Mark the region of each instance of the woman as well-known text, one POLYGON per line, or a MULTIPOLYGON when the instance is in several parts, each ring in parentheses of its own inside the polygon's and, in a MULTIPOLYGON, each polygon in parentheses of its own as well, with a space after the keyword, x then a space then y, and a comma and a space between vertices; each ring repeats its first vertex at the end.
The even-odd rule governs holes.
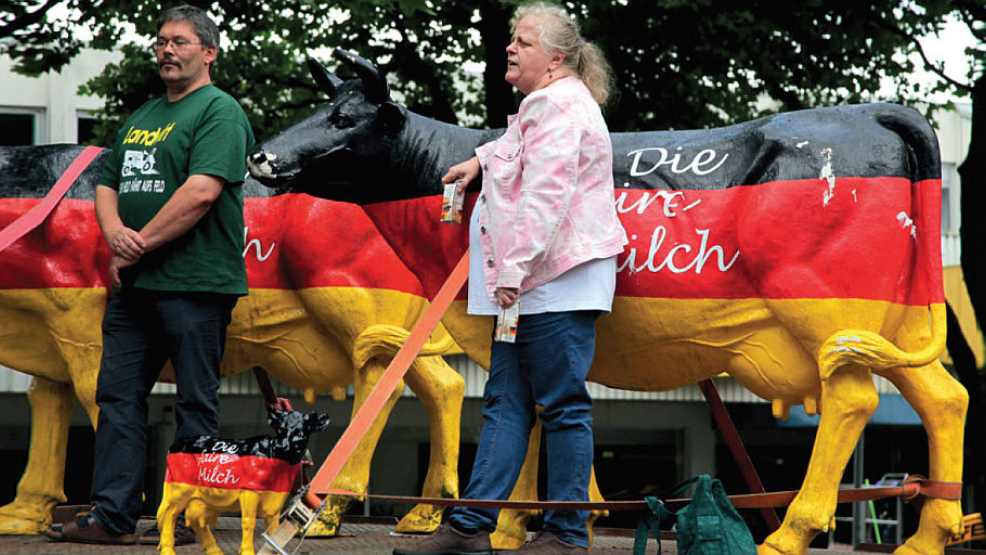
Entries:
MULTIPOLYGON (((577 25, 562 9, 539 2, 520 6, 512 21, 512 40, 507 49, 507 81, 526 95, 503 137, 476 149, 477 156, 451 168, 442 180, 445 184, 460 180, 462 190, 483 171, 482 192, 470 223, 469 314, 491 315, 519 302, 520 314, 515 343, 493 342, 490 373, 484 397, 484 425, 469 485, 462 496, 468 499, 507 499, 522 467, 538 404, 547 443, 548 465, 547 497, 553 501, 587 501, 593 453, 591 400, 584 383, 595 352, 595 318, 611 309, 615 286, 616 258, 627 241, 615 211, 610 137, 599 107, 608 98, 609 69, 599 50, 581 38, 577 25)), ((496 527, 497 510, 462 508, 453 509, 448 523, 430 536, 394 551, 395 555, 423 555, 491 553, 490 534, 496 527)), ((542 530, 518 554, 587 553, 586 511, 547 511, 542 530)))

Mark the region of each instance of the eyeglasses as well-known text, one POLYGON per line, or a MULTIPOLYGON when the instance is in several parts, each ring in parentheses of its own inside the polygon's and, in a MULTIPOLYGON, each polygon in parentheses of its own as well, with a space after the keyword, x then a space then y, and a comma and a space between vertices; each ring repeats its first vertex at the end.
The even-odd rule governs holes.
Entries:
POLYGON ((169 43, 173 46, 176 51, 181 51, 192 45, 200 45, 203 43, 189 41, 181 38, 173 39, 158 38, 151 43, 152 49, 159 51, 165 49, 169 43))

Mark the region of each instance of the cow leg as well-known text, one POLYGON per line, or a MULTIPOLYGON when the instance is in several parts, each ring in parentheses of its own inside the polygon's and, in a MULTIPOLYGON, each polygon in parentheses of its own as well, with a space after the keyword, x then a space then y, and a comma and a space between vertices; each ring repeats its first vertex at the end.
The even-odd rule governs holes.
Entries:
MULTIPOLYGON (((922 368, 901 368, 885 375, 897 388, 918 414, 927 432, 929 449, 929 478, 937 481, 962 482, 964 430, 968 394, 964 387, 949 375, 940 362, 936 361, 922 368)), ((949 537, 960 532, 962 517, 961 501, 927 498, 921 507, 918 531, 895 551, 895 555, 926 555, 941 554, 949 537)))
POLYGON ((55 505, 66 501, 63 487, 68 435, 74 403, 72 384, 56 382, 42 377, 34 377, 28 395, 31 411, 31 437, 27 464, 18 486, 15 500, 0 509, 0 535, 39 534, 51 525, 51 511, 55 505))
MULTIPOLYGON (((591 510, 587 518, 586 525, 587 531, 589 535, 589 543, 590 549, 594 544, 594 533, 593 529, 594 523, 598 518, 608 516, 609 512, 605 510, 591 510)), ((589 488, 589 500, 593 502, 602 502, 604 499, 599 489, 593 466, 589 488)))
MULTIPOLYGON (((399 383, 353 453, 331 485, 335 489, 343 489, 362 494, 366 493, 372 456, 389 415, 394 405, 403 392, 403 383, 399 383)), ((354 499, 347 496, 330 496, 318 517, 318 521, 310 528, 308 536, 315 537, 333 536, 337 535, 343 517, 354 499)), ((356 415, 383 374, 389 360, 373 357, 355 374, 355 396, 352 416, 356 415)))
MULTIPOLYGON (((187 505, 185 509, 186 519, 186 523, 195 533, 200 545, 201 552, 207 555, 224 555, 216 540, 210 528, 215 525, 218 515, 216 511, 211 510, 205 502, 200 499, 192 499, 187 505)), ((179 511, 174 514, 177 517, 179 511)))
POLYGON ((241 490, 239 497, 241 516, 242 540, 239 555, 254 555, 254 536, 256 527, 258 508, 260 505, 260 493, 248 490, 241 490))
POLYGON ((187 503, 182 497, 181 489, 188 487, 182 484, 177 486, 169 482, 165 482, 163 490, 163 496, 156 515, 156 520, 159 533, 158 551, 162 555, 176 555, 174 550, 175 544, 175 524, 179 514, 187 503))
MULTIPOLYGON (((458 498, 458 454, 460 435, 461 410, 464 394, 464 381, 461 375, 455 371, 439 356, 417 357, 405 379, 407 384, 415 393, 427 411, 430 430, 430 455, 428 469, 421 495, 427 497, 458 498)), ((420 503, 404 516, 396 528, 397 532, 432 532, 440 526, 442 515, 442 507, 420 503)))
POLYGON ((781 527, 769 536, 758 549, 759 555, 804 555, 811 541, 819 532, 826 531, 833 525, 839 487, 845 467, 868 420, 878 405, 879 397, 868 369, 857 366, 846 366, 836 371, 822 383, 821 416, 813 450, 803 485, 788 509, 781 527))

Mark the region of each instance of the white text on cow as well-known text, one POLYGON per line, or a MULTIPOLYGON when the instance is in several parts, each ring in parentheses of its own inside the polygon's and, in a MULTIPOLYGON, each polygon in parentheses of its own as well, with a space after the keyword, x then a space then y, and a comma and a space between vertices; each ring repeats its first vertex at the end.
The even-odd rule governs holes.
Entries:
MULTIPOLYGON (((668 230, 662 225, 654 228, 648 250, 646 261, 638 265, 636 264, 638 251, 636 247, 629 247, 626 257, 618 267, 618 273, 628 269, 630 273, 636 273, 646 269, 651 272, 658 272, 665 268, 673 273, 684 273, 692 270, 697 274, 701 273, 710 257, 714 254, 717 256, 717 267, 720 272, 724 272, 730 269, 738 258, 740 253, 738 249, 728 263, 725 260, 725 253, 722 246, 718 245, 709 246, 709 229, 696 229, 695 233, 701 238, 697 251, 691 260, 686 263, 681 258, 690 254, 696 247, 687 243, 679 243, 662 253, 662 249, 668 230), (675 261, 675 256, 681 253, 678 262, 675 261)), ((637 235, 631 235, 631 241, 637 240, 637 235)))
POLYGON ((207 484, 226 485, 235 485, 239 482, 241 478, 233 474, 232 468, 222 469, 214 466, 212 467, 200 467, 198 477, 200 481, 207 484))
POLYGON ((691 171, 697 175, 706 175, 718 169, 729 156, 727 152, 717 161, 717 152, 712 149, 705 149, 698 152, 690 162, 681 167, 681 151, 683 147, 677 147, 675 152, 672 156, 667 148, 661 147, 649 147, 628 152, 627 156, 633 156, 630 172, 631 176, 642 176, 652 173, 662 166, 669 166, 673 173, 680 174, 691 171), (649 169, 640 169, 641 156, 647 151, 655 151, 661 156, 649 169), (715 164, 709 167, 714 161, 715 164))
POLYGON ((262 251, 262 242, 258 239, 254 239, 247 241, 247 238, 249 227, 244 227, 244 237, 245 247, 243 253, 244 259, 251 248, 254 248, 257 259, 261 262, 265 261, 271 254, 276 243, 272 244, 265 254, 262 251))

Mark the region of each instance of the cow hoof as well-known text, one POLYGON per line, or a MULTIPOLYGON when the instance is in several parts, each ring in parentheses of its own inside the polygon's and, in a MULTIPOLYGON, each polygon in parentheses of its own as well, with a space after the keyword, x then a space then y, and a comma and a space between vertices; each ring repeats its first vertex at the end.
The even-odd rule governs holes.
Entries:
POLYGON ((401 520, 395 528, 395 532, 408 533, 430 533, 435 531, 440 526, 443 512, 442 508, 434 505, 421 504, 416 506, 406 515, 401 520))
POLYGON ((928 498, 923 505, 920 514, 920 522, 917 531, 899 547, 894 551, 894 555, 941 555, 950 536, 960 534, 962 530, 962 511, 959 502, 933 498, 928 498))
POLYGON ((924 552, 914 548, 909 545, 910 542, 905 542, 905 544, 900 546, 893 551, 893 555, 926 555, 924 552))
POLYGON ((46 527, 40 522, 29 520, 19 519, 8 517, 0 517, 0 535, 40 535, 46 527))
POLYGON ((44 515, 34 509, 26 508, 22 505, 19 506, 12 503, 0 508, 0 535, 40 535, 50 524, 50 515, 44 515))
POLYGON ((770 535, 763 543, 757 546, 757 555, 805 555, 808 551, 807 546, 799 551, 794 545, 785 546, 781 544, 783 543, 779 541, 773 536, 778 532, 774 532, 774 534, 770 535))
POLYGON ((947 538, 941 536, 933 537, 929 534, 922 534, 920 531, 907 540, 893 551, 893 555, 941 555, 944 551, 945 546, 947 542, 947 538))
POLYGON ((514 534, 505 532, 498 529, 490 537, 494 551, 501 550, 515 550, 523 547, 526 542, 526 531, 522 539, 518 537, 514 534))
POLYGON ((345 511, 339 512, 333 510, 334 506, 328 505, 319 515, 309 528, 306 534, 307 538, 326 538, 338 536, 342 518, 345 511))

